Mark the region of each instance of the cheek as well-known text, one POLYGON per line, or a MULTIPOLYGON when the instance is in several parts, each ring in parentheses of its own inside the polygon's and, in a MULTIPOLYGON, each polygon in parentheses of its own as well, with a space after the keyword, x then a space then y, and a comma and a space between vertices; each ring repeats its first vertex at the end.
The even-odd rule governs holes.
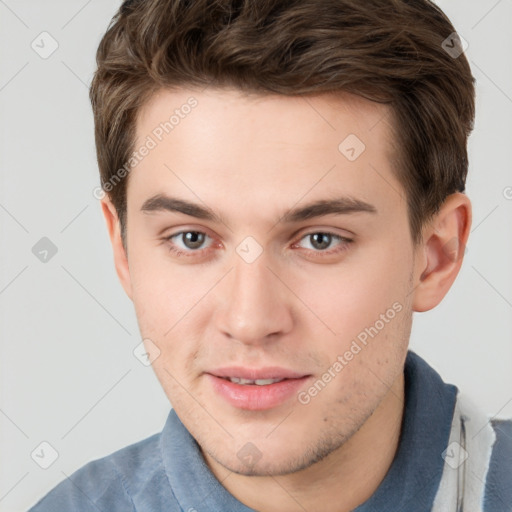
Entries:
MULTIPOLYGON (((395 318, 397 309, 405 309, 406 296, 409 292, 408 286, 411 262, 407 260, 407 255, 402 247, 400 254, 390 245, 362 249, 338 266, 318 268, 310 272, 288 277, 294 285, 293 289, 297 296, 303 300, 309 312, 305 318, 311 319, 308 323, 315 322, 325 335, 336 335, 333 341, 337 349, 349 342, 363 330, 377 322, 382 314, 395 318)), ((390 331, 389 325, 387 322, 385 331, 390 331)))
POLYGON ((158 332, 159 338, 169 330, 178 319, 182 317, 191 306, 192 301, 197 294, 195 290, 198 286, 183 267, 171 264, 164 247, 155 247, 150 249, 134 247, 129 264, 132 287, 133 301, 141 327, 145 327, 158 332))
POLYGON ((210 286, 203 279, 198 280, 196 270, 195 277, 185 266, 173 265, 165 259, 165 249, 159 248, 151 251, 139 251, 130 263, 130 273, 132 281, 132 297, 141 336, 149 339, 160 349, 160 355, 153 365, 158 376, 166 386, 172 386, 172 380, 163 368, 176 375, 185 373, 196 356, 200 339, 199 334, 203 328, 196 315, 201 309, 197 307, 202 298, 210 286))
POLYGON ((174 309, 178 307, 179 302, 176 298, 176 289, 169 286, 165 277, 154 267, 138 267, 134 265, 130 270, 132 278, 132 297, 137 317, 142 334, 147 337, 152 337, 161 338, 172 326, 172 321, 176 315, 174 309))

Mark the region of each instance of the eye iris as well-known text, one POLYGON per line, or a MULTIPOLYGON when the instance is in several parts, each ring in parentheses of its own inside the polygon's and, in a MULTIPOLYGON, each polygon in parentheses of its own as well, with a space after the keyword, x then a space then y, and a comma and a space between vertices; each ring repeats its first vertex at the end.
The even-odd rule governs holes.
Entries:
POLYGON ((184 244, 189 248, 194 249, 199 247, 203 244, 204 240, 204 235, 203 233, 195 232, 187 232, 182 235, 183 237, 184 244))
POLYGON ((313 246, 318 249, 325 249, 330 245, 332 237, 328 234, 324 233, 316 233, 309 236, 313 246))

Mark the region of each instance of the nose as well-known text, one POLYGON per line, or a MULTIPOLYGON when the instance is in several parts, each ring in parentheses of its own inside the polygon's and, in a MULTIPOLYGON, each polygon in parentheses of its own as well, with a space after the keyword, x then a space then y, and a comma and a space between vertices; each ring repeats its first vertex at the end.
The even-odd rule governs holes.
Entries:
POLYGON ((237 340, 245 344, 263 344, 276 340, 279 336, 287 333, 292 329, 293 319, 291 307, 291 293, 276 275, 276 270, 269 268, 268 259, 263 254, 255 261, 248 263, 234 254, 234 268, 223 285, 220 293, 221 300, 216 312, 217 327, 224 335, 237 340))

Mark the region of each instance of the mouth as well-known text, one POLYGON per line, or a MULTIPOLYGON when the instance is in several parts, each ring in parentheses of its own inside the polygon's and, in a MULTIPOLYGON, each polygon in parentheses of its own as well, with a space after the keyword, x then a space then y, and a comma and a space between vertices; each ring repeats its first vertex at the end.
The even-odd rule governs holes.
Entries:
POLYGON ((264 410, 277 407, 287 402, 303 388, 312 375, 308 374, 302 374, 285 369, 275 367, 271 368, 255 369, 236 367, 215 370, 205 374, 215 393, 228 403, 238 409, 253 410, 264 410))
POLYGON ((280 382, 287 379, 282 378, 276 379, 257 379, 253 380, 236 377, 221 377, 233 383, 243 385, 256 385, 261 386, 273 384, 280 382))

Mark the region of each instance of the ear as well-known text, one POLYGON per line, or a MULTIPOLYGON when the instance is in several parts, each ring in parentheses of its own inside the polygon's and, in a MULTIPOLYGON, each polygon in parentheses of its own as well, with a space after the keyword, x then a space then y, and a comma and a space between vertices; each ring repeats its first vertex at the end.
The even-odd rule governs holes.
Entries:
POLYGON ((106 195, 101 201, 102 210, 106 223, 113 250, 115 268, 119 279, 127 295, 132 299, 132 288, 127 255, 122 243, 120 224, 117 212, 108 195, 106 195))
POLYGON ((472 221, 472 213, 471 202, 465 194, 458 192, 448 196, 437 215, 425 230, 422 243, 417 250, 415 272, 413 311, 421 312, 430 310, 439 304, 450 288, 459 272, 463 259, 472 221))

